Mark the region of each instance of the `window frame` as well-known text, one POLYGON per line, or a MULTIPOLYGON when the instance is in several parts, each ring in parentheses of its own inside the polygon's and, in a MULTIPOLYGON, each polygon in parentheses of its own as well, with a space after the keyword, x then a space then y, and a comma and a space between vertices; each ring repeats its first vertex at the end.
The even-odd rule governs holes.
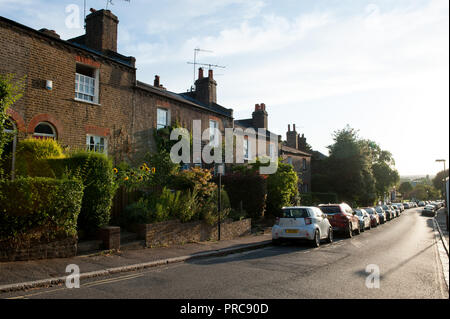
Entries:
POLYGON ((209 122, 209 134, 210 142, 213 147, 219 147, 220 143, 219 142, 219 136, 215 134, 215 129, 219 130, 219 122, 216 120, 210 119, 209 122), (215 125, 211 126, 212 122, 215 125))
POLYGON ((243 159, 248 161, 251 160, 251 143, 249 138, 244 138, 243 143, 243 159))
POLYGON ((51 138, 55 140, 57 140, 57 136, 58 137, 56 128, 51 123, 47 122, 39 122, 35 127, 33 131, 32 137, 35 138, 51 138), (47 125, 52 129, 53 133, 54 134, 41 133, 37 133, 35 132, 36 128, 40 125, 47 125))
POLYGON ((90 134, 86 134, 86 150, 89 151, 93 152, 107 155, 108 153, 108 141, 107 137, 98 135, 90 134), (103 139, 103 151, 97 151, 96 149, 97 145, 96 138, 100 139, 99 140, 99 147, 102 147, 100 143, 101 139, 103 139), (94 143, 95 144, 91 145, 90 140, 90 138, 94 138, 94 143), (91 146, 95 147, 93 148, 95 149, 91 150, 91 146))
MULTIPOLYGON (((86 68, 92 69, 94 77, 91 77, 84 74, 79 73, 75 69, 75 100, 83 102, 95 104, 99 104, 99 94, 100 72, 99 68, 96 68, 92 66, 80 63, 75 64, 82 66, 86 68), (89 79, 93 81, 93 86, 89 87, 94 90, 93 95, 84 91, 80 91, 80 77, 89 79), (93 100, 83 98, 78 96, 79 95, 91 96, 93 100)), ((85 82, 84 82, 83 86, 86 85, 85 82)))
POLYGON ((156 124, 156 128, 159 129, 165 128, 169 126, 169 110, 164 108, 157 108, 156 124), (159 123, 159 119, 160 111, 165 112, 165 124, 163 125, 159 123))

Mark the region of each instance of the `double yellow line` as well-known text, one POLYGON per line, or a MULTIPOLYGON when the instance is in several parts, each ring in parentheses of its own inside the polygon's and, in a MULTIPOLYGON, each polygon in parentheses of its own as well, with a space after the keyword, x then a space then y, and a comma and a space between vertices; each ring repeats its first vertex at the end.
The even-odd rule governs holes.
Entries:
MULTIPOLYGON (((129 280, 144 276, 145 273, 141 273, 139 274, 135 274, 127 275, 119 277, 112 278, 96 281, 80 285, 80 288, 85 288, 108 284, 122 281, 129 280)), ((63 287, 61 288, 55 289, 47 291, 40 292, 32 294, 28 294, 20 296, 8 298, 6 299, 25 299, 25 298, 39 295, 51 293, 57 291, 63 290, 69 288, 63 287)))

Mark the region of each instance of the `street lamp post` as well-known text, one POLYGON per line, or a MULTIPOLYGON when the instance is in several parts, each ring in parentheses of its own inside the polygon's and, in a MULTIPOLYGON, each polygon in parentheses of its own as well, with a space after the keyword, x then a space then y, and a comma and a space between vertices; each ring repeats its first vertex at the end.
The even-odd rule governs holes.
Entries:
POLYGON ((446 181, 445 177, 446 167, 446 160, 444 159, 437 159, 436 162, 443 162, 444 164, 444 176, 443 180, 444 194, 444 199, 445 205, 447 212, 447 216, 446 220, 447 232, 449 229, 449 212, 447 200, 446 189, 446 181))
POLYGON ((217 171, 219 176, 218 195, 218 239, 220 242, 221 238, 221 178, 224 173, 224 164, 219 164, 217 167, 217 171))

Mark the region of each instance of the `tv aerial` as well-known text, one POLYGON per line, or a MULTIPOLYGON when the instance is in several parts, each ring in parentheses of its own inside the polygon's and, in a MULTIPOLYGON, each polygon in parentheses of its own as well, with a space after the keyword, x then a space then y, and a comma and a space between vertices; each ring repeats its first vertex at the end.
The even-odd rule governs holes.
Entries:
POLYGON ((214 51, 201 49, 197 47, 197 48, 194 49, 194 58, 193 62, 187 62, 188 64, 192 64, 193 66, 193 80, 195 84, 196 76, 196 71, 197 65, 208 66, 209 68, 210 69, 214 67, 217 68, 225 68, 227 67, 218 65, 214 64, 210 64, 202 63, 197 62, 197 56, 199 52, 201 52, 214 53, 212 52, 214 51))

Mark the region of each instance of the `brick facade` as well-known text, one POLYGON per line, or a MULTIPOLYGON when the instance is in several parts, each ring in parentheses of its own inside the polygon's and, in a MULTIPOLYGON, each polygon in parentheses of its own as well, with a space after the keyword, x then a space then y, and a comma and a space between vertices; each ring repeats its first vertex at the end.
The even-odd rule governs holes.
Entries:
POLYGON ((209 118, 219 119, 220 130, 233 125, 231 109, 223 108, 214 102, 209 105, 195 100, 195 92, 190 92, 190 96, 170 92, 161 87, 157 87, 136 81, 135 58, 118 55, 114 42, 117 37, 105 35, 110 32, 118 32, 114 25, 119 20, 107 10, 102 10, 91 13, 87 19, 92 26, 88 29, 86 35, 65 41, 47 32, 32 29, 0 16, 0 74, 14 73, 18 78, 26 77, 25 95, 9 110, 10 117, 18 128, 20 139, 26 136, 32 136, 35 128, 39 123, 48 122, 54 129, 58 140, 63 146, 72 149, 86 149, 86 135, 90 134, 107 138, 107 151, 117 162, 139 160, 146 152, 155 150, 153 131, 156 126, 157 108, 164 108, 170 111, 170 124, 177 122, 190 129, 194 120, 202 120, 202 129, 209 128, 209 118), (82 101, 75 98, 75 86, 77 67, 88 67, 98 73, 98 103, 82 101), (54 87, 50 90, 46 89, 46 81, 52 81, 54 87))

